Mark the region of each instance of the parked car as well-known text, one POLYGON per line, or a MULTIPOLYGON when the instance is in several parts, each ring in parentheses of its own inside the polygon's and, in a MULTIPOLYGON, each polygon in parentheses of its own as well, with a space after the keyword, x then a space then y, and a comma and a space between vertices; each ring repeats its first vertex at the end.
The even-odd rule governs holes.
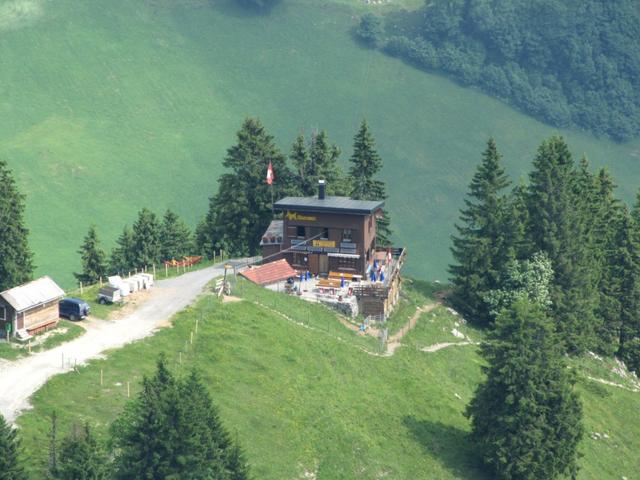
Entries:
POLYGON ((90 307, 86 301, 76 298, 70 298, 72 297, 63 299, 59 302, 59 316, 67 318, 72 321, 80 320, 86 318, 90 313, 90 307))
POLYGON ((101 304, 110 304, 122 301, 122 296, 120 290, 120 288, 111 286, 107 286, 100 288, 97 297, 97 301, 101 304))

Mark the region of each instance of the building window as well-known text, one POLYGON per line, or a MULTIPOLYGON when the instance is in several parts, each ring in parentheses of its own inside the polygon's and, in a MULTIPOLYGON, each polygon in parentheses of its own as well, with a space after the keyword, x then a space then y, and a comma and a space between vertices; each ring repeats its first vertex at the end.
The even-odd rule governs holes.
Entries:
POLYGON ((287 226, 287 236, 290 238, 295 238, 297 235, 297 228, 294 226, 287 226))
POLYGON ((321 239, 328 240, 329 238, 329 228, 323 228, 321 239))
POLYGON ((343 232, 342 241, 345 242, 351 243, 352 241, 352 229, 344 229, 343 232))
POLYGON ((308 267, 308 258, 307 254, 301 253, 294 253, 293 256, 293 265, 300 267, 308 267))
POLYGON ((339 257, 338 260, 338 266, 340 270, 344 270, 355 271, 357 268, 357 259, 353 258, 349 258, 339 257))
POLYGON ((296 236, 299 238, 305 238, 305 227, 303 226, 297 226, 296 229, 296 236))
POLYGON ((0 306, 0 320, 2 321, 6 321, 6 307, 2 306, 0 306))

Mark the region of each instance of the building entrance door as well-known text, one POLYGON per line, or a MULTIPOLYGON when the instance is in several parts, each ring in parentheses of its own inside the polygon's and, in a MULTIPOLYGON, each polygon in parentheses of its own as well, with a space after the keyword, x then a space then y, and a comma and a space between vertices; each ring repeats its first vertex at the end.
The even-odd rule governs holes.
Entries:
POLYGON ((327 255, 318 255, 319 259, 319 273, 322 274, 328 274, 329 272, 329 268, 328 266, 329 264, 327 255))
POLYGON ((315 254, 310 254, 309 257, 309 271, 314 274, 318 274, 319 272, 319 264, 318 259, 319 255, 315 254))

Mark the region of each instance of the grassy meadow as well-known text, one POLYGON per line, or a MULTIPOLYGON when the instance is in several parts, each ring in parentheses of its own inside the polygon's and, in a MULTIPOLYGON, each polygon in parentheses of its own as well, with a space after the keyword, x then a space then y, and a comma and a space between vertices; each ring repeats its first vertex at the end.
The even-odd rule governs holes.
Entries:
MULTIPOLYGON (((342 161, 346 162, 351 152, 352 137, 362 117, 368 118, 385 162, 383 177, 391 194, 388 202, 398 243, 408 246, 413 260, 410 272, 423 278, 444 280, 449 259, 449 237, 470 178, 488 137, 495 136, 509 170, 517 178, 527 171, 538 143, 555 131, 474 90, 461 87, 440 76, 425 73, 354 43, 350 33, 363 11, 417 6, 418 0, 368 6, 356 0, 283 0, 265 16, 241 9, 231 0, 118 0, 86 2, 75 0, 0 0, 0 157, 7 160, 28 200, 27 218, 39 274, 49 273, 65 287, 73 286, 72 271, 80 269, 77 249, 90 224, 95 223, 106 246, 110 248, 125 223, 131 223, 140 207, 147 206, 159 213, 170 206, 193 226, 205 211, 208 197, 214 192, 226 148, 234 143, 237 129, 246 116, 259 116, 286 152, 297 133, 324 127, 343 150, 342 161)), ((564 131, 576 156, 586 153, 595 165, 610 165, 624 198, 630 200, 638 186, 640 142, 617 144, 572 131, 564 131)))
MULTIPOLYGON (((152 372, 158 352, 165 351, 176 374, 186 373, 193 365, 201 371, 226 424, 244 446, 255 478, 270 480, 313 478, 320 480, 351 479, 489 479, 480 466, 468 437, 469 423, 462 413, 481 377, 481 360, 474 346, 458 346, 427 353, 421 349, 435 343, 460 341, 450 333, 456 327, 475 342, 482 339, 482 333, 463 324, 443 307, 424 314, 392 358, 376 356, 376 340, 364 338, 341 326, 331 312, 319 305, 306 303, 241 281, 232 292, 246 300, 221 304, 214 295, 203 295, 197 304, 176 315, 172 326, 144 340, 124 347, 71 373, 55 376, 31 399, 34 407, 18 419, 32 478, 41 478, 47 456, 46 445, 50 413, 57 410, 61 435, 69 431, 72 422, 88 421, 103 439, 110 424, 127 402, 127 381, 134 396, 139 390, 142 376, 152 372), (198 321, 198 332, 192 345, 188 340, 198 321), (104 384, 100 386, 100 370, 104 371, 104 384)), ((640 394, 587 380, 586 374, 610 378, 609 364, 591 359, 576 359, 571 365, 580 372, 578 387, 584 403, 587 434, 583 442, 580 479, 631 479, 639 469, 640 425, 629 421, 640 406, 640 394), (590 438, 595 432, 608 435, 597 439, 590 438)), ((432 302, 430 287, 420 282, 407 285, 407 296, 414 305, 432 302)), ((404 314, 412 313, 405 304, 404 314)))

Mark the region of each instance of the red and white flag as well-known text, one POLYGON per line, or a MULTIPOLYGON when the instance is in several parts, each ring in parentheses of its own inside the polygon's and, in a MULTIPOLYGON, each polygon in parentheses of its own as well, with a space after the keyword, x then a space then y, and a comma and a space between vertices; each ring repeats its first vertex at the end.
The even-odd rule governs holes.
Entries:
POLYGON ((267 171, 266 182, 268 185, 272 185, 274 180, 274 174, 272 164, 270 160, 267 171))

